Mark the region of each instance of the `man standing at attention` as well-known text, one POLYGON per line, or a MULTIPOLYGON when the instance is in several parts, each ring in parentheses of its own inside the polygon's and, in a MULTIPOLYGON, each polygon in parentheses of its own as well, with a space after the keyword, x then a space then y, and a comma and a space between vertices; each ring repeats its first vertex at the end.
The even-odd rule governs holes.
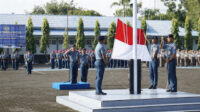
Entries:
POLYGON ((87 82, 87 78, 89 66, 90 66, 89 63, 89 56, 90 55, 86 54, 86 48, 84 48, 83 47, 82 52, 80 56, 80 65, 81 79, 82 82, 87 82))
POLYGON ((177 84, 176 69, 176 46, 173 39, 173 35, 171 33, 167 38, 167 44, 164 43, 164 37, 161 38, 161 43, 160 47, 165 49, 166 53, 166 60, 167 66, 168 78, 168 82, 170 86, 170 88, 166 91, 169 92, 177 92, 177 84))
POLYGON ((103 92, 101 87, 102 85, 103 78, 105 69, 106 64, 107 66, 106 57, 106 52, 104 46, 105 40, 105 36, 99 36, 98 39, 98 43, 95 49, 95 55, 96 59, 95 63, 96 71, 96 79, 95 83, 96 91, 96 95, 105 95, 107 94, 103 92))

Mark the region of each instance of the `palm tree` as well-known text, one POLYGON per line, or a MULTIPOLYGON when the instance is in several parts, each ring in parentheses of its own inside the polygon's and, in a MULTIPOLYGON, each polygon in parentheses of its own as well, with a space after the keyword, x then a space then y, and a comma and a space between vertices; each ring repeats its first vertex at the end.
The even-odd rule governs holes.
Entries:
POLYGON ((123 16, 125 16, 125 12, 127 7, 131 8, 130 7, 130 4, 129 6, 130 0, 119 0, 118 2, 114 2, 111 4, 111 8, 115 6, 122 6, 123 8, 123 16))

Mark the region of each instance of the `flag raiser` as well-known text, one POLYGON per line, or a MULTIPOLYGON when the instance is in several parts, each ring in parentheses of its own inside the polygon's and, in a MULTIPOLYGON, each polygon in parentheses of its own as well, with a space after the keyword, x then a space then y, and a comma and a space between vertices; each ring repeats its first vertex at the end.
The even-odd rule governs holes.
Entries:
MULTIPOLYGON (((134 52, 133 47, 133 28, 127 25, 120 20, 118 19, 117 27, 116 32, 114 43, 112 55, 111 59, 116 59, 129 60, 134 58, 133 56, 134 52)), ((140 61, 151 61, 151 58, 146 45, 145 44, 145 40, 144 33, 142 29, 137 29, 137 58, 140 59, 142 60, 140 61)))

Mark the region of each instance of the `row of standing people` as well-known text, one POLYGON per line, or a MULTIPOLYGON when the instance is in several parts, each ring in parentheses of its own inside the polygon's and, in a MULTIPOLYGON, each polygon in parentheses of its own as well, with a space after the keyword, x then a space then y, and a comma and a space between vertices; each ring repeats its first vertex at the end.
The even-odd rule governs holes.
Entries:
MULTIPOLYGON (((183 50, 177 50, 176 57, 176 66, 182 67, 183 66, 200 66, 200 51, 194 51, 192 50, 188 52, 189 51, 183 50)), ((167 55, 164 49, 161 49, 158 53, 157 59, 158 57, 158 63, 160 67, 164 67, 166 64, 165 62, 167 55)), ((148 64, 147 65, 148 67, 148 64)))
MULTIPOLYGON (((60 69, 65 68, 70 68, 70 56, 66 54, 65 55, 65 51, 57 51, 57 52, 53 50, 51 54, 50 53, 50 58, 51 68, 54 69, 56 67, 60 69)), ((111 52, 113 51, 109 50, 108 50, 106 54, 106 59, 107 57, 108 66, 106 67, 111 68, 127 68, 128 66, 128 61, 126 60, 119 60, 111 59, 111 52)), ((89 61, 90 65, 89 68, 95 68, 95 60, 96 60, 94 51, 90 52, 89 51, 88 53, 86 49, 86 54, 89 56, 89 61)), ((80 53, 81 53, 81 51, 77 51, 80 53)))
POLYGON ((8 64, 10 59, 11 59, 12 67, 14 70, 18 70, 19 66, 19 62, 20 54, 19 56, 18 51, 14 51, 11 55, 11 56, 5 51, 1 54, 0 55, 0 66, 2 70, 7 70, 8 68, 8 64))

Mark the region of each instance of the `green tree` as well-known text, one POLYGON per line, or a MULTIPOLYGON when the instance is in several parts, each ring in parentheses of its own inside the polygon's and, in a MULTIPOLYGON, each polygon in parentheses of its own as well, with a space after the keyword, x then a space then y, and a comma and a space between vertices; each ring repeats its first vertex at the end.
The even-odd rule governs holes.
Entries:
POLYGON ((80 49, 84 48, 85 44, 85 40, 84 29, 84 24, 82 18, 80 18, 79 21, 77 29, 76 40, 76 45, 78 49, 80 49))
POLYGON ((191 19, 190 21, 189 17, 186 17, 185 24, 185 31, 186 33, 184 37, 184 47, 188 50, 192 50, 193 48, 193 38, 191 33, 192 29, 191 19))
POLYGON ((180 38, 179 35, 179 29, 178 20, 176 19, 172 19, 172 23, 171 32, 173 34, 175 43, 178 49, 181 49, 181 43, 182 43, 180 38))
POLYGON ((200 19, 199 17, 198 24, 198 33, 199 31, 198 36, 198 50, 200 50, 200 19))
POLYGON ((32 9, 34 10, 30 13, 33 14, 45 14, 45 11, 43 7, 39 6, 36 6, 32 9))
MULTIPOLYGON (((131 0, 119 0, 118 2, 114 2, 111 4, 111 8, 115 6, 119 7, 123 7, 121 8, 119 8, 119 9, 115 11, 114 15, 117 16, 132 16, 132 10, 133 10, 130 4, 131 0)), ((142 6, 142 3, 140 3, 142 2, 138 3, 138 11, 139 13, 142 6)))
POLYGON ((101 34, 100 25, 98 21, 99 20, 96 20, 94 32, 95 32, 93 44, 93 48, 94 50, 98 42, 98 38, 100 35, 101 34))
POLYGON ((191 19, 193 26, 193 28, 197 30, 198 28, 198 20, 200 16, 200 7, 199 9, 200 5, 200 0, 181 0, 182 4, 183 4, 185 9, 186 9, 186 15, 191 19))
POLYGON ((40 42, 41 43, 40 46, 40 52, 45 54, 45 56, 47 52, 47 48, 49 48, 49 37, 50 31, 49 24, 47 18, 44 18, 42 26, 41 30, 42 28, 42 34, 40 42))
POLYGON ((29 16, 28 23, 28 24, 26 32, 26 50, 28 50, 32 52, 33 54, 36 53, 36 43, 35 39, 33 35, 33 25, 32 20, 29 16))
POLYGON ((107 39, 107 43, 108 49, 112 49, 113 47, 114 41, 116 30, 116 25, 113 21, 110 25, 109 29, 108 30, 107 39))
POLYGON ((64 37, 63 48, 64 49, 68 49, 69 47, 68 39, 69 41, 68 34, 68 29, 66 27, 65 32, 63 36, 64 37))
POLYGON ((45 7, 41 6, 36 6, 34 7, 32 12, 29 14, 42 14, 57 15, 67 15, 65 14, 72 15, 78 15, 93 16, 101 16, 101 14, 100 13, 93 10, 86 10, 82 8, 78 7, 75 7, 74 0, 71 0, 70 3, 68 3, 64 1, 59 2, 56 0, 50 0, 52 1, 48 2, 43 6, 45 7))
POLYGON ((145 35, 147 31, 147 25, 145 16, 142 20, 141 25, 142 30, 143 28, 145 35))

